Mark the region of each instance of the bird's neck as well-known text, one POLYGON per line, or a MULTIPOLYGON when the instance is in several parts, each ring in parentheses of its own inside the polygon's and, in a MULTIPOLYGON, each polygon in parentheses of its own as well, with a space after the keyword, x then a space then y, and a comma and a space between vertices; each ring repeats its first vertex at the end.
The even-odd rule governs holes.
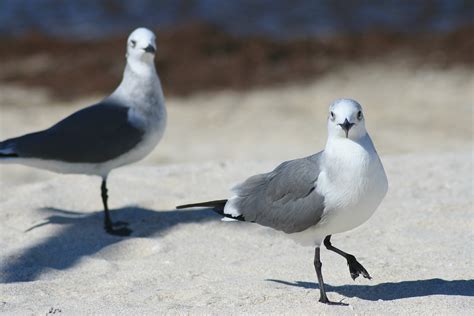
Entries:
POLYGON ((327 139, 326 146, 326 150, 334 147, 346 148, 357 147, 361 147, 369 151, 374 149, 373 142, 367 132, 361 136, 355 139, 347 138, 336 135, 330 135, 327 139))
POLYGON ((146 59, 128 58, 127 61, 126 67, 124 73, 124 78, 129 74, 133 74, 134 76, 146 78, 156 77, 157 76, 155 66, 153 60, 154 59, 146 59))
POLYGON ((352 163, 358 160, 363 161, 369 158, 372 154, 376 152, 374 146, 370 137, 367 133, 365 135, 355 140, 347 138, 339 137, 330 137, 328 138, 324 152, 324 156, 328 159, 342 162, 346 160, 352 163))
POLYGON ((129 104, 140 104, 144 101, 151 102, 155 101, 156 103, 161 104, 164 102, 164 98, 160 81, 153 62, 150 63, 142 61, 132 61, 128 60, 124 72, 122 81, 114 92, 110 97, 129 101, 129 104))

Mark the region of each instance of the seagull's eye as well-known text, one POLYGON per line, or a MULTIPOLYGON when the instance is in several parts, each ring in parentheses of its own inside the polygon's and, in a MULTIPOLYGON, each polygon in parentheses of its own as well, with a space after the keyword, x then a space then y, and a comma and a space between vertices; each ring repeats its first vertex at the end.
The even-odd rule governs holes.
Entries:
POLYGON ((136 45, 136 41, 135 40, 131 40, 130 43, 132 48, 134 48, 136 45))
POLYGON ((330 117, 333 122, 335 118, 335 115, 331 110, 330 115, 330 117))
POLYGON ((362 120, 362 113, 360 110, 357 115, 357 119, 360 120, 362 120))

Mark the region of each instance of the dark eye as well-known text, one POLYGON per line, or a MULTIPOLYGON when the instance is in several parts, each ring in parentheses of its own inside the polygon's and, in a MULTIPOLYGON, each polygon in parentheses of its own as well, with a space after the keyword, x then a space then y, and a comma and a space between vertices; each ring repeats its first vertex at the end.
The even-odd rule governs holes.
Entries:
POLYGON ((360 120, 362 119, 362 113, 360 110, 357 115, 357 119, 360 120))
POLYGON ((131 47, 134 48, 136 45, 136 41, 135 40, 131 40, 130 43, 131 43, 131 47))
POLYGON ((335 115, 331 110, 330 115, 331 120, 334 120, 335 119, 335 115))

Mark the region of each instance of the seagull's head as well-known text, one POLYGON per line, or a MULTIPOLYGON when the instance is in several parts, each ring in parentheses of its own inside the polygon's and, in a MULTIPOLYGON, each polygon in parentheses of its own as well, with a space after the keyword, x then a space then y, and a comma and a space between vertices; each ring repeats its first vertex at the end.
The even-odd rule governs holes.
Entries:
POLYGON ((363 111, 361 105, 353 99, 338 99, 329 107, 328 128, 329 137, 339 137, 354 140, 358 139, 366 135, 365 121, 363 111))
POLYGON ((146 28, 138 28, 129 35, 127 42, 127 52, 126 56, 128 61, 138 62, 153 63, 154 57, 156 50, 156 37, 153 32, 146 28))

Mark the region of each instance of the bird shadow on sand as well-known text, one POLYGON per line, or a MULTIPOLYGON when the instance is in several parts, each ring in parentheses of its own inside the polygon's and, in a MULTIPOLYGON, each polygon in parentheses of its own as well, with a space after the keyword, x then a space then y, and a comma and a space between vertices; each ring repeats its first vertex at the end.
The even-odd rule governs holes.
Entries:
POLYGON ((3 261, 0 267, 0 283, 9 283, 34 281, 44 272, 52 269, 63 270, 70 268, 83 257, 93 255, 106 247, 132 238, 164 235, 177 225, 181 224, 200 223, 219 219, 219 217, 210 210, 202 210, 182 211, 172 210, 158 211, 136 207, 126 207, 111 211, 112 218, 116 221, 128 221, 133 232, 130 237, 120 237, 107 234, 102 227, 103 219, 103 212, 82 213, 52 208, 44 208, 39 211, 50 213, 45 222, 38 224, 27 230, 26 234, 30 231, 36 229, 42 229, 42 226, 53 224, 58 225, 65 225, 62 229, 31 247, 23 250, 20 254, 12 256, 3 261))
MULTIPOLYGON (((326 292, 336 292, 347 297, 357 297, 364 300, 374 301, 381 300, 388 301, 408 298, 439 295, 474 296, 474 279, 460 280, 446 280, 435 278, 436 279, 417 280, 388 283, 382 283, 374 285, 350 285, 334 286, 326 284, 326 292)), ((293 282, 271 279, 265 280, 282 284, 310 289, 318 289, 319 287, 316 283, 300 281, 293 282)))

